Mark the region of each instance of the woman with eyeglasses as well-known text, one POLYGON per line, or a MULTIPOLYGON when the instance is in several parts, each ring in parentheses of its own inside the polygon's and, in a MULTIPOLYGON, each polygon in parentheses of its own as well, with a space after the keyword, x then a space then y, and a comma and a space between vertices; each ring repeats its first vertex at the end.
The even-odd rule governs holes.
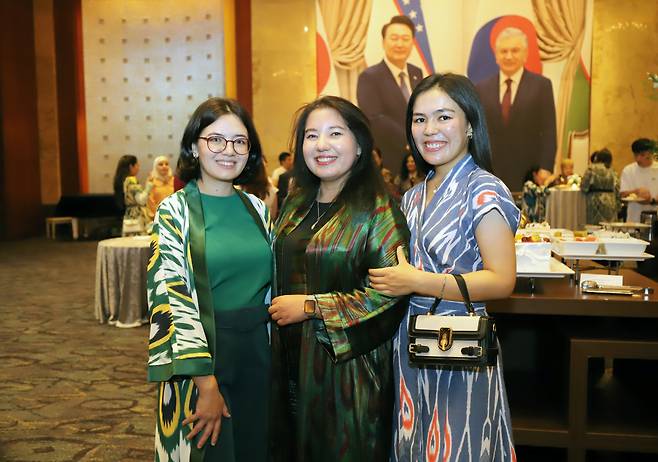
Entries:
POLYGON ((149 381, 159 382, 155 461, 265 461, 267 457, 267 432, 270 377, 270 355, 267 325, 272 269, 272 257, 269 240, 269 214, 261 199, 233 187, 249 180, 262 161, 262 152, 257 133, 246 110, 235 101, 213 97, 201 104, 189 120, 181 142, 181 173, 187 183, 184 188, 163 200, 156 214, 152 239, 152 253, 148 267, 148 294, 151 328, 149 343, 149 381))

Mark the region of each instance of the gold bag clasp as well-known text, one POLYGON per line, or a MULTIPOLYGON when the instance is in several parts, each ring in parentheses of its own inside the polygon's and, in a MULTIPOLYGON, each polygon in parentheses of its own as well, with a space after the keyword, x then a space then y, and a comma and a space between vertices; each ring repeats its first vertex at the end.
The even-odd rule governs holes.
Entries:
POLYGON ((438 342, 438 346, 441 351, 446 351, 450 349, 453 343, 453 332, 451 328, 447 327, 443 327, 439 329, 438 342))

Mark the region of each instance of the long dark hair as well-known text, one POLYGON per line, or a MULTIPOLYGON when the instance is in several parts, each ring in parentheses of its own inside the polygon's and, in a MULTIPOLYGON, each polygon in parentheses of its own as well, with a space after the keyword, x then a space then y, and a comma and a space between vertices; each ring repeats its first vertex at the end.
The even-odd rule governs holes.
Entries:
POLYGON ((270 184, 269 181, 264 164, 262 162, 260 166, 250 180, 242 185, 243 190, 256 196, 262 200, 266 198, 269 192, 269 188, 270 184))
POLYGON ((124 155, 118 161, 113 183, 114 197, 117 208, 121 211, 125 210, 124 188, 123 187, 125 180, 130 174, 131 167, 135 165, 138 161, 137 157, 133 155, 124 155))
POLYGON ((323 108, 333 109, 343 118, 361 150, 361 155, 356 158, 349 175, 341 191, 335 201, 340 204, 347 204, 365 210, 374 205, 377 194, 387 194, 380 171, 376 168, 372 157, 373 139, 370 129, 368 120, 359 108, 347 100, 339 97, 331 96, 324 96, 300 108, 297 114, 292 142, 292 149, 295 154, 293 170, 294 181, 296 188, 291 194, 301 194, 306 202, 311 202, 316 196, 321 180, 311 172, 305 161, 303 152, 306 124, 309 116, 313 111, 323 108))
POLYGON ((606 148, 604 148, 598 151, 593 154, 594 158, 593 162, 602 163, 604 164, 606 168, 610 168, 612 161, 612 154, 610 150, 606 148))
POLYGON ((426 172, 433 170, 433 166, 424 160, 414 142, 411 129, 412 125, 414 104, 419 95, 434 88, 438 88, 442 90, 455 101, 465 114, 466 120, 471 126, 473 134, 468 143, 468 150, 477 165, 485 170, 493 173, 490 145, 485 113, 473 84, 466 76, 450 73, 444 74, 433 74, 423 79, 416 87, 411 94, 407 108, 406 121, 406 136, 418 169, 426 172))
POLYGON ((533 164, 526 172, 523 181, 524 184, 529 181, 533 182, 534 183, 535 182, 534 177, 541 168, 538 164, 533 164))
POLYGON ((197 107, 187 124, 181 142, 180 150, 179 169, 180 179, 185 182, 200 178, 201 172, 199 160, 192 155, 192 146, 196 144, 201 133, 204 129, 222 116, 232 114, 238 117, 246 127, 250 144, 250 149, 247 162, 241 174, 233 180, 233 184, 243 184, 251 179, 252 175, 257 171, 262 162, 262 150, 258 135, 248 112, 239 102, 229 99, 215 97, 207 100, 197 107))

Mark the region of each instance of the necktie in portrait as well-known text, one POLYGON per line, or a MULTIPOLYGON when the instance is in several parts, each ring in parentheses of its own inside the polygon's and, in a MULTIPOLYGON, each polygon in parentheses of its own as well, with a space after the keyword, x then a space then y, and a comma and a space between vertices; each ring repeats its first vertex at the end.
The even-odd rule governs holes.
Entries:
POLYGON ((405 72, 400 72, 399 77, 399 85, 402 93, 407 103, 410 97, 410 93, 405 80, 406 75, 405 72))

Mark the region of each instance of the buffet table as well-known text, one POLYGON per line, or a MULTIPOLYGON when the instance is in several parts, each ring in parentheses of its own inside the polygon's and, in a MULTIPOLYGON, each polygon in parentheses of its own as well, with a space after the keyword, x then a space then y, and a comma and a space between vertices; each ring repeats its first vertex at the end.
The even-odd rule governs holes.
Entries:
MULTIPOLYGON (((606 451, 658 453, 658 401, 653 399, 658 383, 658 283, 631 270, 621 269, 625 284, 653 288, 653 294, 632 296, 582 293, 572 278, 537 279, 534 290, 529 288, 526 280, 519 278, 513 294, 508 299, 488 302, 487 309, 496 318, 504 363, 504 371, 512 418, 515 443, 519 445, 545 447, 557 452, 554 460, 585 461, 591 451, 606 451)), ((606 273, 608 269, 602 267, 590 272, 606 273)))
POLYGON ((102 323, 107 323, 121 327, 136 327, 145 323, 147 318, 146 269, 150 252, 150 236, 136 236, 107 239, 99 242, 97 252, 95 294, 95 317, 102 323))

